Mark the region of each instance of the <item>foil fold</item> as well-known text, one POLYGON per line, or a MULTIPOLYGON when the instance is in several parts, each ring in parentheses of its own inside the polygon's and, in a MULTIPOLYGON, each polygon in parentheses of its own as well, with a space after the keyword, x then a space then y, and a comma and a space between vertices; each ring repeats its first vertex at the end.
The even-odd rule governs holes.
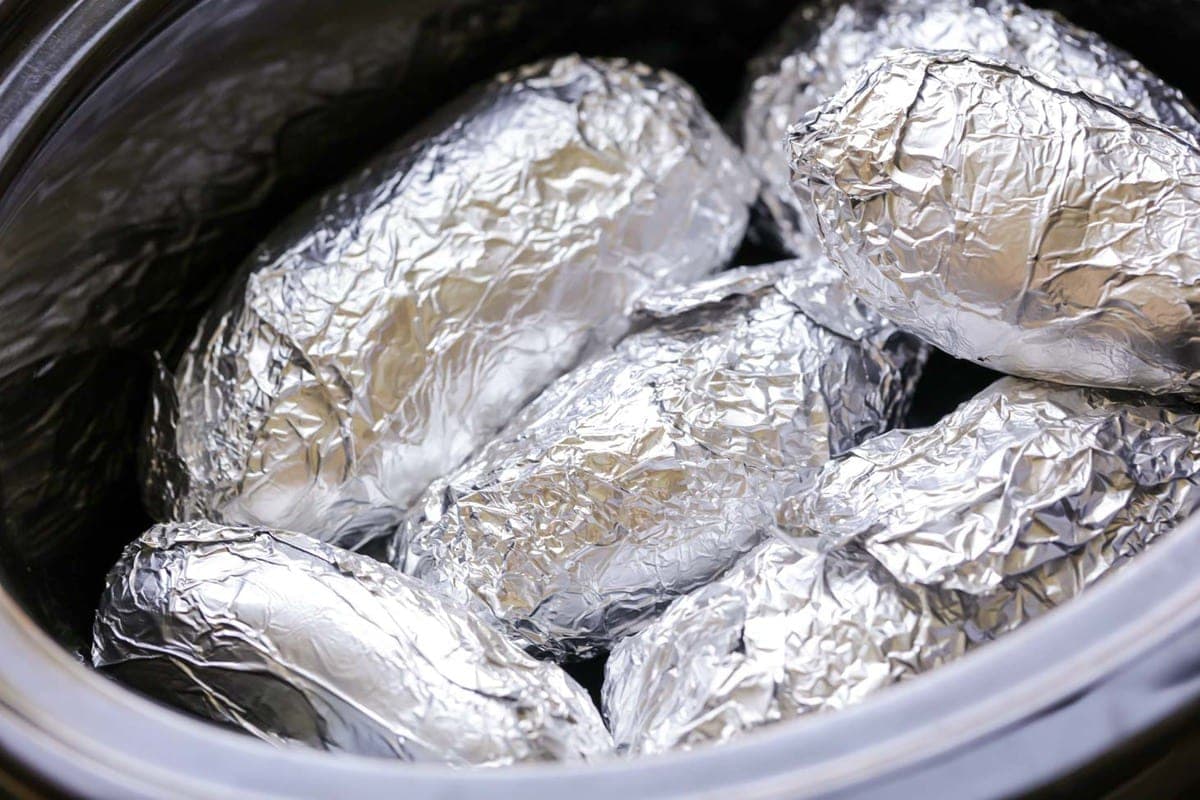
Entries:
POLYGON ((796 126, 789 140, 796 183, 809 193, 826 250, 859 295, 896 324, 952 354, 1012 374, 1070 384, 1140 390, 1152 393, 1194 393, 1200 382, 1200 227, 1200 149, 1184 134, 1041 75, 967 54, 905 51, 875 60, 837 96, 796 126))
POLYGON ((296 215, 267 239, 202 327, 174 374, 161 383, 145 470, 146 499, 160 519, 209 518, 306 532, 353 548, 391 531, 410 502, 434 479, 455 466, 499 429, 526 401, 585 355, 623 334, 635 298, 656 286, 695 278, 726 263, 741 240, 756 185, 737 152, 685 83, 667 73, 627 62, 571 56, 530 66, 496 78, 296 215))
POLYGON ((1200 122, 1190 102, 1126 53, 1092 33, 1076 27, 1057 14, 1006 0, 824 0, 801 7, 784 25, 773 44, 750 64, 747 84, 731 126, 762 186, 754 223, 756 234, 794 254, 804 253, 805 241, 817 232, 805 209, 804 187, 792 188, 788 160, 783 144, 790 126, 833 96, 857 70, 874 57, 895 49, 960 50, 1045 72, 1095 95, 1200 137, 1200 122))
POLYGON ((130 545, 110 574, 94 627, 93 661, 144 692, 272 743, 300 743, 323 749, 415 761, 440 761, 455 765, 496 766, 525 761, 592 759, 611 752, 612 742, 588 694, 555 665, 535 661, 476 616, 377 561, 295 534, 201 522, 156 526, 130 545))
POLYGON ((892 684, 944 664, 1069 600, 1128 560, 1200 507, 1200 415, 1188 406, 1143 397, 1004 378, 928 429, 891 431, 828 463, 812 483, 781 506, 778 532, 720 579, 679 600, 642 631, 616 645, 607 666, 603 708, 619 749, 642 754, 726 740, 760 725, 849 706, 892 684))
POLYGON ((558 659, 586 657, 639 629, 672 599, 720 575, 769 530, 776 505, 827 461, 901 420, 925 356, 924 347, 882 319, 850 294, 838 270, 824 259, 734 270, 691 287, 651 295, 641 302, 641 328, 613 350, 558 380, 473 459, 430 487, 397 537, 393 558, 397 566, 491 616, 536 653, 558 659))

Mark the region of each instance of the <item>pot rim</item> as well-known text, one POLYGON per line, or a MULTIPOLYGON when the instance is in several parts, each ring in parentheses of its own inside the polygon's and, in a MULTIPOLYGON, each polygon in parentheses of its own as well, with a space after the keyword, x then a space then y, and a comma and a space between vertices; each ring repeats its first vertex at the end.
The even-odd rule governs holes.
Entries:
MULTIPOLYGON (((1076 770, 1200 702, 1200 518, 1195 516, 1128 567, 1076 600, 964 659, 845 711, 769 727, 725 745, 635 760, 586 765, 531 765, 476 771, 271 746, 152 703, 78 663, 43 632, 6 591, 0 589, 0 748, 18 767, 58 790, 86 796, 138 797, 226 795, 233 791, 264 796, 332 796, 353 785, 355 797, 392 797, 400 785, 408 797, 606 798, 633 790, 643 797, 726 795, 735 790, 741 798, 829 796, 853 790, 856 796, 894 796, 936 791, 962 797, 997 797, 1039 787, 1076 770)), ((75 0, 0 46, 0 205, 23 165, 84 97, 132 51, 204 0, 75 0)), ((30 5, 19 0, 0 0, 0 21, 16 19, 30 5)))

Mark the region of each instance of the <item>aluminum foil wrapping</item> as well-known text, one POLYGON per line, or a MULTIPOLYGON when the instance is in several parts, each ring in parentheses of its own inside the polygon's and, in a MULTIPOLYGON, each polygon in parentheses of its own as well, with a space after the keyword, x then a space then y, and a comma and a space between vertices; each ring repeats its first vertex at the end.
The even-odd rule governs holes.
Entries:
POLYGON ((535 661, 479 618, 383 564, 297 534, 194 522, 156 526, 130 545, 109 576, 95 625, 93 655, 95 666, 117 668, 120 676, 143 690, 273 743, 297 742, 329 750, 464 765, 503 765, 521 761, 593 758, 611 752, 612 742, 588 694, 555 665, 535 661))
POLYGON ((763 186, 755 226, 761 236, 799 254, 815 230, 804 209, 803 188, 792 189, 784 142, 789 127, 836 93, 854 72, 873 57, 893 49, 910 48, 937 50, 957 49, 1037 69, 1148 116, 1200 136, 1200 121, 1188 101, 1124 52, 1091 33, 1074 26, 1056 14, 1005 0, 826 0, 801 7, 785 25, 776 42, 750 65, 750 77, 732 127, 763 186))
POLYGON ((433 479, 455 466, 503 425, 530 397, 579 360, 590 347, 619 337, 636 296, 661 283, 692 279, 725 263, 741 240, 755 184, 740 156, 684 83, 666 73, 621 61, 565 57, 500 76, 429 125, 434 132, 385 153, 355 177, 301 211, 264 243, 226 299, 210 316, 156 402, 146 484, 150 502, 162 518, 209 518, 297 530, 352 546, 391 530, 402 511, 433 479))
POLYGON ((432 485, 400 533, 397 566, 494 617, 538 653, 557 658, 585 656, 638 629, 672 599, 718 576, 764 536, 779 502, 828 460, 901 419, 925 354, 923 346, 889 325, 849 294, 839 271, 825 260, 735 270, 692 287, 653 295, 642 303, 645 327, 607 354, 560 379, 513 421, 509 428, 460 469, 432 485))
POLYGON ((808 713, 845 707, 884 687, 947 662, 1077 595, 1200 507, 1200 414, 1186 407, 1140 397, 1003 378, 932 428, 883 434, 826 465, 813 483, 784 503, 777 518, 783 528, 719 580, 677 601, 641 633, 618 643, 608 663, 604 692, 605 711, 620 749, 651 752, 727 739, 751 728, 808 713))
POLYGON ((1155 393, 1195 391, 1200 382, 1200 237, 1200 150, 1183 134, 1029 72, 964 54, 908 51, 890 54, 872 63, 836 97, 795 127, 790 143, 796 180, 810 192, 826 249, 860 295, 897 324, 950 353, 1009 373, 1073 384, 1137 389, 1155 393))

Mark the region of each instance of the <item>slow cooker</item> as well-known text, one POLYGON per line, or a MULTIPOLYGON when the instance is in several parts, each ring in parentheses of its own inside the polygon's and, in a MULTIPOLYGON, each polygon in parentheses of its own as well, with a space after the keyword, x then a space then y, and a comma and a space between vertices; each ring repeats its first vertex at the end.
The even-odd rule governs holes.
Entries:
MULTIPOLYGON (((136 451, 155 351, 172 357, 216 289, 265 230, 303 200, 472 82, 535 57, 572 51, 628 56, 676 71, 696 86, 713 112, 725 113, 737 95, 745 63, 800 0, 698 0, 676 4, 631 0, 584 4, 531 0, 0 0, 0 600, 0 786, 15 796, 160 797, 212 796, 513 798, 908 796, 1175 796, 1192 789, 1200 732, 1200 518, 1192 520, 1090 594, 963 660, 846 711, 775 726, 725 746, 666 756, 589 766, 544 765, 475 772, 273 747, 159 706, 91 670, 85 663, 91 620, 106 571, 123 545, 148 525, 136 493, 136 451)), ((1046 2, 1128 50, 1199 101, 1192 49, 1200 45, 1200 16, 1191 0, 1046 2)), ((944 359, 932 365, 915 421, 928 422, 987 380, 986 372, 944 359)), ((578 677, 595 681, 596 665, 582 666, 578 677)), ((748 248, 742 262, 769 257, 748 248)))

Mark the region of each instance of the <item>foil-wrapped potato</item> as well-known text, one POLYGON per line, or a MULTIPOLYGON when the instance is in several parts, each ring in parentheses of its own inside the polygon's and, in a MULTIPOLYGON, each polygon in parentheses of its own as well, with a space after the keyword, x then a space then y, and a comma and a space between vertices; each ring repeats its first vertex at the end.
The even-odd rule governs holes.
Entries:
POLYGON ((779 502, 828 460, 901 419, 925 354, 921 345, 872 313, 847 291, 839 271, 825 260, 735 270, 687 289, 656 294, 641 303, 646 325, 608 354, 558 380, 471 461, 430 488, 400 532, 395 558, 397 566, 497 619, 536 652, 559 659, 589 655, 637 629, 675 597, 718 576, 761 539, 779 502))
POLYGON ((790 143, 796 182, 811 194, 825 248, 859 294, 889 319, 950 353, 1013 374, 1078 385, 1136 389, 1152 393, 1195 392, 1200 384, 1200 148, 1182 133, 1027 71, 965 54, 908 51, 888 55, 872 63, 839 94, 793 130, 790 143))
POLYGON ((962 631, 954 626, 966 616, 960 609, 929 606, 943 600, 936 592, 905 592, 870 559, 859 554, 823 553, 814 539, 788 542, 771 539, 750 553, 722 578, 678 600, 641 632, 618 643, 607 661, 602 704, 619 751, 632 755, 645 755, 729 740, 753 728, 821 710, 843 708, 896 681, 900 674, 937 664, 965 650, 962 631))
POLYGON ((679 600, 640 633, 617 644, 607 665, 603 706, 619 748, 642 754, 726 739, 752 728, 803 714, 845 707, 888 685, 945 663, 1077 595, 1200 507, 1200 414, 1187 407, 1153 399, 1005 378, 929 429, 885 433, 825 466, 815 481, 783 505, 778 516, 782 529, 719 580, 679 600))
POLYGON ((461 462, 542 388, 578 361, 590 347, 612 341, 624 331, 633 300, 655 285, 697 277, 725 263, 741 240, 756 185, 738 153, 685 84, 670 74, 626 62, 565 57, 501 75, 430 124, 427 132, 380 156, 357 175, 299 212, 263 244, 197 335, 173 377, 165 376, 153 410, 146 482, 148 501, 162 519, 210 518, 306 532, 352 547, 391 531, 406 506, 434 479, 461 462))
POLYGON ((834 95, 859 68, 872 58, 894 49, 961 50, 1042 71, 1119 105, 1200 136, 1200 123, 1191 104, 1129 55, 1050 11, 1036 10, 1010 0, 825 0, 802 6, 783 27, 775 43, 749 65, 750 77, 731 128, 763 184, 755 224, 757 234, 799 255, 816 231, 804 207, 804 187, 791 186, 787 155, 783 143, 791 125, 834 95))
POLYGON ((150 694, 273 743, 301 743, 328 750, 461 765, 504 765, 522 761, 595 758, 612 751, 611 739, 588 695, 556 666, 533 660, 482 620, 385 565, 298 534, 191 522, 156 526, 130 545, 110 574, 94 627, 93 661, 150 694))
POLYGON ((864 443, 822 471, 808 491, 791 496, 780 509, 779 518, 788 529, 814 531, 831 547, 854 541, 903 583, 943 587, 985 596, 1008 580, 1080 549, 1093 540, 1141 541, 1168 531, 1200 501, 1200 415, 1187 405, 1155 402, 1142 397, 1003 378, 930 429, 889 432, 864 443))

